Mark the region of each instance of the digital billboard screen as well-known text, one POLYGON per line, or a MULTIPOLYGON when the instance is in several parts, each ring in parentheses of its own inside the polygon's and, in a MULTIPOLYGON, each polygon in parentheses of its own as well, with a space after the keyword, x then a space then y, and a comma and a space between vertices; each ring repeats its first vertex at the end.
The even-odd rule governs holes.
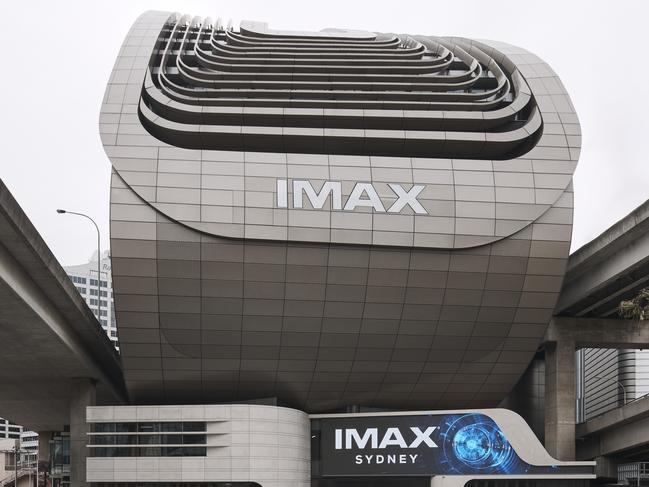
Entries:
POLYGON ((467 414, 435 414, 425 415, 336 417, 319 419, 319 428, 315 436, 318 441, 319 469, 321 477, 372 476, 491 475, 508 475, 538 473, 559 473, 560 468, 555 466, 534 466, 522 460, 514 450, 503 432, 491 418, 483 414, 471 413, 467 414))

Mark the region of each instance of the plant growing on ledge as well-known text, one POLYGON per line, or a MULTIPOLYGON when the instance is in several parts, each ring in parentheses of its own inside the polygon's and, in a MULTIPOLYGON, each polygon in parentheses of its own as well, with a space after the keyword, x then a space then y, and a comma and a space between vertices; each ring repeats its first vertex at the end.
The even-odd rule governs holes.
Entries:
POLYGON ((629 300, 625 300, 621 301, 618 307, 618 313, 623 317, 629 319, 644 320, 649 319, 649 287, 640 290, 637 296, 629 300))

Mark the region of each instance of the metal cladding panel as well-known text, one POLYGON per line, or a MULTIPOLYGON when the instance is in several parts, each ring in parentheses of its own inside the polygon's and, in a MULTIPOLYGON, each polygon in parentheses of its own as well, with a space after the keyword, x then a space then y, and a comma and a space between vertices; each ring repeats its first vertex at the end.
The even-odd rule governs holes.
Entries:
POLYGON ((520 48, 488 41, 329 30, 315 33, 273 31, 264 24, 244 22, 238 32, 212 20, 151 11, 138 18, 120 51, 99 118, 103 144, 113 166, 111 197, 111 237, 115 302, 122 355, 129 390, 135 402, 205 402, 273 396, 310 412, 329 411, 351 404, 393 408, 485 407, 498 404, 530 362, 547 325, 559 291, 570 246, 572 211, 572 176, 580 146, 579 123, 561 82, 544 62, 520 48))

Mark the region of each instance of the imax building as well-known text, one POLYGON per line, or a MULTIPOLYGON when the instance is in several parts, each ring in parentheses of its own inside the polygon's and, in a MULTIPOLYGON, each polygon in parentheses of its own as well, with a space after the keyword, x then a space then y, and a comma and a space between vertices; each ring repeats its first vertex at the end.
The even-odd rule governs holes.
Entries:
POLYGON ((120 51, 104 97, 100 119, 101 138, 111 165, 111 244, 114 299, 125 379, 132 406, 90 406, 86 479, 96 487, 244 487, 488 485, 505 485, 520 477, 544 486, 593 477, 592 462, 562 462, 551 457, 518 414, 498 408, 531 362, 549 323, 561 286, 570 247, 573 198, 572 178, 580 151, 580 127, 564 85, 546 63, 522 48, 492 41, 332 29, 315 32, 275 30, 263 22, 242 22, 238 30, 216 19, 149 11, 136 20, 120 51))

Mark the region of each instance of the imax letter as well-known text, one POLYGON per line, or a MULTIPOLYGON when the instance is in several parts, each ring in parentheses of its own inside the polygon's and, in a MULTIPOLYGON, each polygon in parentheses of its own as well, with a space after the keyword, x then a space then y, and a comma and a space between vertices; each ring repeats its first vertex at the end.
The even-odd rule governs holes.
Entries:
POLYGON ((372 185, 367 183, 357 183, 351 193, 344 207, 345 210, 353 210, 358 206, 373 207, 376 212, 385 212, 385 209, 376 191, 372 185), (364 192, 367 196, 367 199, 360 199, 364 192))
POLYGON ((380 450, 381 449, 394 445, 402 448, 406 448, 408 447, 399 429, 400 428, 392 427, 388 428, 379 446, 380 450))
POLYGON ((276 181, 277 191, 277 206, 280 208, 288 208, 288 191, 287 180, 283 179, 279 179, 276 181))
POLYGON ((303 208, 303 192, 305 193, 314 209, 322 209, 329 195, 332 194, 332 209, 336 210, 340 210, 342 205, 341 186, 341 182, 336 182, 328 181, 324 183, 319 193, 316 192, 309 181, 293 180, 293 204, 294 208, 303 208))
POLYGON ((388 212, 393 213, 398 213, 408 204, 416 214, 427 214, 427 212, 421 204, 416 199, 420 192, 424 189, 424 185, 413 185, 409 191, 405 191, 400 184, 395 184, 389 183, 389 186, 398 197, 394 204, 388 209, 388 212))
POLYGON ((411 431, 417 436, 410 445, 409 448, 414 448, 418 447, 421 443, 425 443, 428 447, 432 448, 436 448, 437 446, 429 436, 435 431, 436 427, 432 426, 422 432, 419 427, 410 427, 411 431))
POLYGON ((361 449, 365 448, 370 441, 370 448, 377 448, 378 442, 378 428, 368 428, 362 438, 359 434, 356 429, 346 429, 345 434, 345 449, 352 449, 354 441, 360 450, 361 449))

